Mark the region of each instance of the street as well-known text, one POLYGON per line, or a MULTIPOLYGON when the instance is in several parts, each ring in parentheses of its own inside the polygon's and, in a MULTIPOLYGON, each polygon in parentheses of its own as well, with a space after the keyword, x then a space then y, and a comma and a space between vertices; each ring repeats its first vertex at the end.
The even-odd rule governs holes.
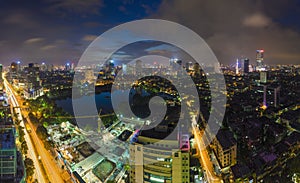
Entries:
MULTIPOLYGON (((28 111, 24 110, 20 110, 20 108, 16 108, 21 115, 18 116, 21 120, 21 124, 24 128, 25 127, 24 122, 22 118, 22 116, 26 117, 29 124, 32 130, 30 134, 32 139, 32 142, 31 140, 28 133, 26 129, 24 130, 25 132, 25 137, 28 147, 28 152, 34 162, 35 168, 35 179, 36 177, 39 183, 47 182, 45 177, 43 174, 41 166, 40 166, 38 158, 40 157, 40 159, 43 165, 48 176, 50 182, 60 183, 64 183, 63 179, 61 177, 62 169, 58 166, 50 153, 44 148, 44 144, 43 143, 38 137, 36 133, 34 125, 33 126, 28 116, 28 111), (36 153, 35 155, 34 147, 36 148, 38 155, 36 153)), ((15 93, 10 85, 5 78, 4 82, 6 90, 10 93, 11 100, 14 107, 18 107, 24 102, 22 98, 15 93)))
MULTIPOLYGON (((25 127, 24 122, 22 115, 19 115, 18 116, 18 120, 20 120, 20 127, 21 125, 24 129, 24 133, 25 133, 24 137, 28 147, 28 157, 33 160, 34 165, 35 169, 35 172, 33 176, 33 180, 36 179, 37 179, 39 183, 45 183, 47 182, 43 174, 41 166, 38 160, 38 156, 35 154, 34 150, 34 146, 27 131, 25 127)), ((18 105, 16 100, 12 92, 5 79, 5 82, 4 82, 7 94, 10 96, 11 105, 14 107, 17 107, 18 105)), ((16 111, 20 114, 21 114, 21 112, 20 108, 16 108, 16 111)))
MULTIPOLYGON (((201 130, 201 132, 197 126, 196 115, 193 115, 192 118, 192 126, 194 137, 196 147, 198 155, 199 161, 200 162, 202 167, 205 171, 205 179, 210 183, 218 183, 222 182, 222 179, 220 177, 216 176, 214 170, 212 162, 210 161, 210 157, 208 152, 206 148, 206 145, 204 141, 204 130, 201 130)), ((205 120, 201 112, 200 111, 200 116, 201 120, 205 120)), ((188 104, 189 107, 190 105, 190 103, 186 103, 188 104)))

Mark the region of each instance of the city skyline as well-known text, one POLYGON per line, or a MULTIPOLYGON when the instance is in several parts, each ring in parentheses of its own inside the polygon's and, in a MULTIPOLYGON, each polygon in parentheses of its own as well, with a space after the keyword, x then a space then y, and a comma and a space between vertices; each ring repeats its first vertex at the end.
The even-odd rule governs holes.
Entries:
POLYGON ((147 67, 140 59, 132 64, 116 65, 114 61, 107 62, 103 67, 96 65, 75 69, 73 63, 58 68, 51 65, 33 63, 20 67, 19 63, 14 63, 6 70, 1 69, 0 86, 0 100, 2 104, 0 112, 1 140, 1 155, 9 153, 22 154, 23 158, 15 159, 1 158, 1 168, 8 171, 1 171, 0 180, 14 180, 13 182, 116 182, 122 183, 149 182, 189 183, 218 182, 274 182, 299 182, 299 131, 300 107, 299 103, 300 67, 288 66, 265 67, 261 61, 264 57, 258 53, 258 64, 254 71, 247 68, 247 58, 240 61, 235 69, 231 67, 222 67, 224 83, 218 82, 216 78, 221 76, 217 68, 211 68, 207 76, 198 63, 186 62, 176 59, 170 59, 169 67, 147 67), (8 148, 12 144, 16 145, 12 148, 8 148), (10 131, 4 131, 8 127, 10 131))
POLYGON ((300 4, 300 0, 281 1, 277 0, 231 0, 227 1, 211 0, 121 0, 12 0, 1 3, 0 11, 0 182, 13 183, 155 183, 212 183, 271 182, 300 183, 300 178, 300 4))
MULTIPOLYGON (((63 64, 68 61, 77 62, 84 51, 91 42, 105 31, 115 26, 129 21, 147 18, 158 18, 173 21, 185 25, 200 35, 212 49, 221 63, 229 64, 235 61, 237 57, 246 57, 250 59, 250 63, 255 64, 255 49, 266 49, 265 63, 269 65, 280 64, 296 64, 300 63, 299 49, 300 45, 300 27, 299 18, 300 14, 296 7, 300 6, 299 1, 280 2, 266 1, 222 2, 212 1, 208 2, 200 1, 190 1, 186 3, 179 1, 164 1, 156 0, 151 2, 130 0, 124 1, 91 0, 83 2, 77 0, 57 1, 48 0, 25 2, 16 0, 2 3, 0 24, 2 28, 0 32, 0 61, 7 65, 14 61, 20 60, 25 63, 36 62, 44 62, 54 64, 63 64)), ((162 47, 155 45, 151 51, 164 51, 162 47)))

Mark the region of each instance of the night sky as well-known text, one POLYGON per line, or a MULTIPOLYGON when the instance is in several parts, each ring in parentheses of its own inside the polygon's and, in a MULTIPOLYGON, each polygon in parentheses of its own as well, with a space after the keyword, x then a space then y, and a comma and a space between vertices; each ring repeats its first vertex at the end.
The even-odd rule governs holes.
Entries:
POLYGON ((16 0, 9 1, 1 1, 0 12, 0 63, 7 65, 12 62, 19 60, 23 63, 34 62, 43 62, 57 64, 63 64, 69 61, 77 62, 83 52, 90 43, 103 32, 115 26, 129 21, 147 18, 156 18, 174 21, 188 27, 199 34, 205 40, 215 53, 220 62, 226 64, 234 63, 237 57, 248 57, 254 64, 255 56, 255 49, 265 48, 265 63, 270 64, 300 64, 300 0, 228 0, 224 1, 216 0, 139 0, 125 0, 121 1, 113 0, 16 0))

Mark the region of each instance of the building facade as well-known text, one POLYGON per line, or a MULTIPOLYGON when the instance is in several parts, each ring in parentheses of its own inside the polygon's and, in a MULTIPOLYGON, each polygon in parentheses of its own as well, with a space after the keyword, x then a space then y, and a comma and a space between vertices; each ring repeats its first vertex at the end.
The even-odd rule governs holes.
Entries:
POLYGON ((213 149, 219 163, 222 169, 227 168, 236 164, 237 152, 237 145, 236 141, 233 136, 232 132, 231 132, 228 130, 219 130, 218 134, 217 134, 215 139, 213 141, 213 149))
POLYGON ((259 71, 263 70, 265 69, 264 62, 264 51, 263 49, 259 49, 257 50, 256 51, 256 70, 259 71))
POLYGON ((188 136, 181 136, 181 140, 164 140, 158 141, 159 139, 151 137, 139 136, 138 141, 130 145, 130 162, 131 166, 130 173, 130 182, 133 183, 139 182, 150 183, 190 183, 190 149, 188 136))

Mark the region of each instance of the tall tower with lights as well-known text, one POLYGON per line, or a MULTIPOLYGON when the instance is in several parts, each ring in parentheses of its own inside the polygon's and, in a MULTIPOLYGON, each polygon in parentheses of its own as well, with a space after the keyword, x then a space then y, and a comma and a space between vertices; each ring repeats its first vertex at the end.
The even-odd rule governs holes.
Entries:
POLYGON ((239 74, 239 60, 237 58, 236 63, 235 70, 236 74, 239 74))
POLYGON ((243 67, 244 65, 243 69, 243 73, 249 73, 249 59, 248 58, 244 58, 243 61, 243 67))
POLYGON ((256 49, 256 70, 261 71, 259 70, 263 70, 265 69, 264 64, 264 52, 266 52, 262 49, 258 49, 257 51, 256 49))

